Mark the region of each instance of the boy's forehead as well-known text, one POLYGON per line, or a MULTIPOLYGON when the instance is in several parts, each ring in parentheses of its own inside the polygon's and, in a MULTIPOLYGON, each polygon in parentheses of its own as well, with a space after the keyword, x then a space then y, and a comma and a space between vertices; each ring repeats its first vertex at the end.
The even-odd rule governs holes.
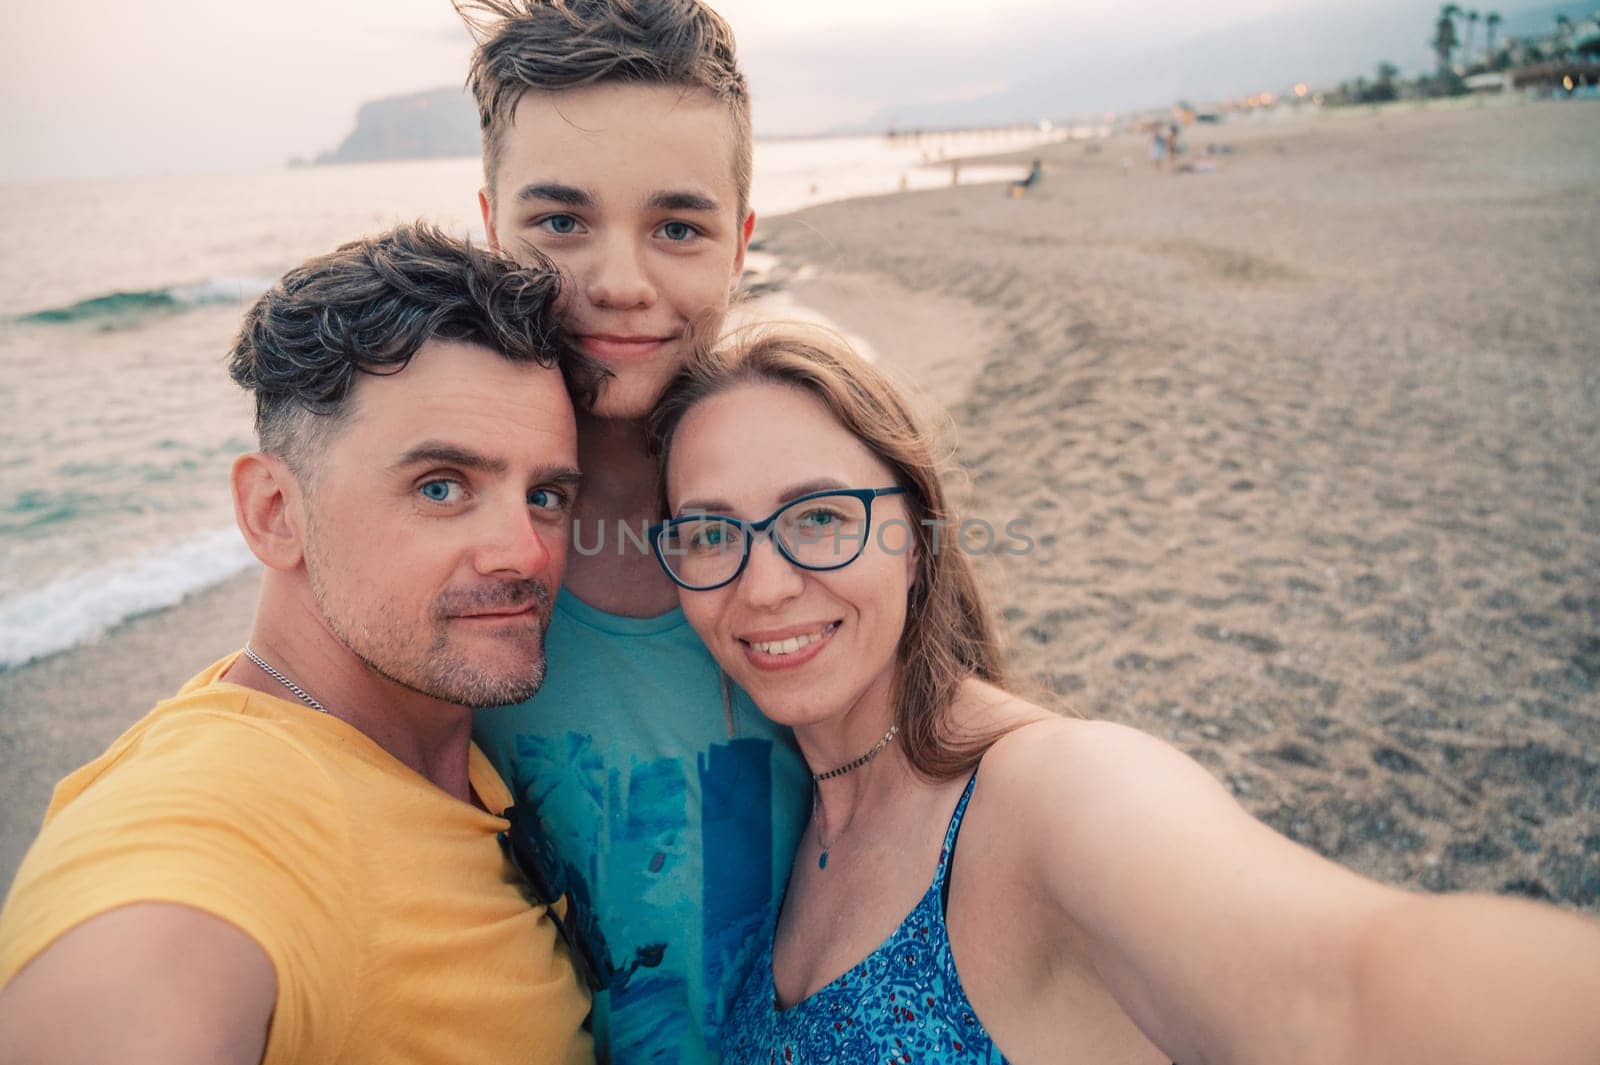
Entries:
POLYGON ((514 197, 529 185, 555 183, 579 189, 600 200, 647 199, 663 191, 701 191, 730 207, 736 194, 733 113, 706 90, 680 86, 607 83, 551 92, 531 90, 522 96, 504 133, 497 177, 498 193, 514 197))

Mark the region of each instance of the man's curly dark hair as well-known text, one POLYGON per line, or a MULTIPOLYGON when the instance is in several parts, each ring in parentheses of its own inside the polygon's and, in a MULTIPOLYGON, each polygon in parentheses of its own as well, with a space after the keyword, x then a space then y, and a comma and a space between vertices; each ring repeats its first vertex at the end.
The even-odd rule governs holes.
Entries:
POLYGON ((348 243, 289 272, 248 310, 229 357, 229 373, 238 385, 255 393, 257 431, 262 451, 282 457, 299 475, 310 472, 312 454, 341 422, 356 374, 388 375, 401 371, 430 339, 473 342, 513 360, 559 369, 579 403, 590 404, 606 371, 574 347, 556 319, 555 306, 562 280, 551 263, 526 268, 423 223, 411 223, 379 235, 348 243))

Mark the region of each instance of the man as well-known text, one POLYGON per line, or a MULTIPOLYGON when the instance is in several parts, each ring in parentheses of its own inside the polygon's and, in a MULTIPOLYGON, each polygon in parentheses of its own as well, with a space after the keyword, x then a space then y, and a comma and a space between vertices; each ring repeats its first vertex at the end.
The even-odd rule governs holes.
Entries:
POLYGON ((533 701, 479 714, 474 734, 520 798, 528 801, 561 859, 574 900, 595 913, 610 990, 596 997, 596 1042, 616 1063, 716 1061, 717 1029, 749 963, 762 925, 783 885, 809 807, 809 779, 786 731, 767 723, 743 693, 731 690, 677 608, 676 592, 643 545, 643 528, 658 518, 655 466, 646 448, 645 417, 697 337, 714 338, 739 280, 754 221, 749 202, 752 151, 748 95, 727 24, 697 0, 503 0, 462 6, 479 39, 470 77, 483 125, 485 181, 479 200, 490 244, 517 259, 548 255, 567 277, 560 312, 583 349, 613 372, 594 404, 578 410, 578 446, 586 487, 575 513, 573 555, 548 634, 550 682, 533 701))
POLYGON ((499 841, 510 793, 469 740, 471 708, 528 698, 543 679, 542 639, 564 563, 579 471, 569 385, 588 387, 593 367, 577 359, 558 369, 549 310, 559 282, 550 270, 525 270, 420 226, 345 246, 290 273, 249 311, 231 359, 233 378, 255 394, 261 451, 237 459, 231 481, 239 530, 265 569, 257 617, 244 653, 212 665, 59 787, 0 917, 0 1044, 7 1062, 413 1062, 593 1060, 583 1020, 590 1007, 556 923, 565 907, 531 904, 499 841))

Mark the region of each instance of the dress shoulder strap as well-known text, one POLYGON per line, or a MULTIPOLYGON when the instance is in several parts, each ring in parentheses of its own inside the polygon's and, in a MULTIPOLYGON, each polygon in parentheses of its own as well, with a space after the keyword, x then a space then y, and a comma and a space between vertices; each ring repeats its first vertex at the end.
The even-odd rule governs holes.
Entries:
POLYGON ((952 814, 944 839, 935 878, 939 888, 941 903, 941 915, 948 909, 949 875, 958 841, 961 826, 968 804, 974 790, 977 772, 975 768, 952 814))

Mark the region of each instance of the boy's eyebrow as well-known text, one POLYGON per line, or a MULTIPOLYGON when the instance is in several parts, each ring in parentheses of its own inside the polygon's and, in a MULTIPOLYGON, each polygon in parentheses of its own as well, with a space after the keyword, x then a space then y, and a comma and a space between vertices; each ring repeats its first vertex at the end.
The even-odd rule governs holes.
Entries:
POLYGON ((596 205, 594 198, 586 191, 577 187, 558 183, 532 183, 522 188, 517 195, 518 201, 543 200, 575 207, 592 208, 596 205))
POLYGON ((649 210, 682 210, 715 213, 719 205, 714 199, 701 193, 685 190, 659 191, 650 197, 646 205, 649 210))

